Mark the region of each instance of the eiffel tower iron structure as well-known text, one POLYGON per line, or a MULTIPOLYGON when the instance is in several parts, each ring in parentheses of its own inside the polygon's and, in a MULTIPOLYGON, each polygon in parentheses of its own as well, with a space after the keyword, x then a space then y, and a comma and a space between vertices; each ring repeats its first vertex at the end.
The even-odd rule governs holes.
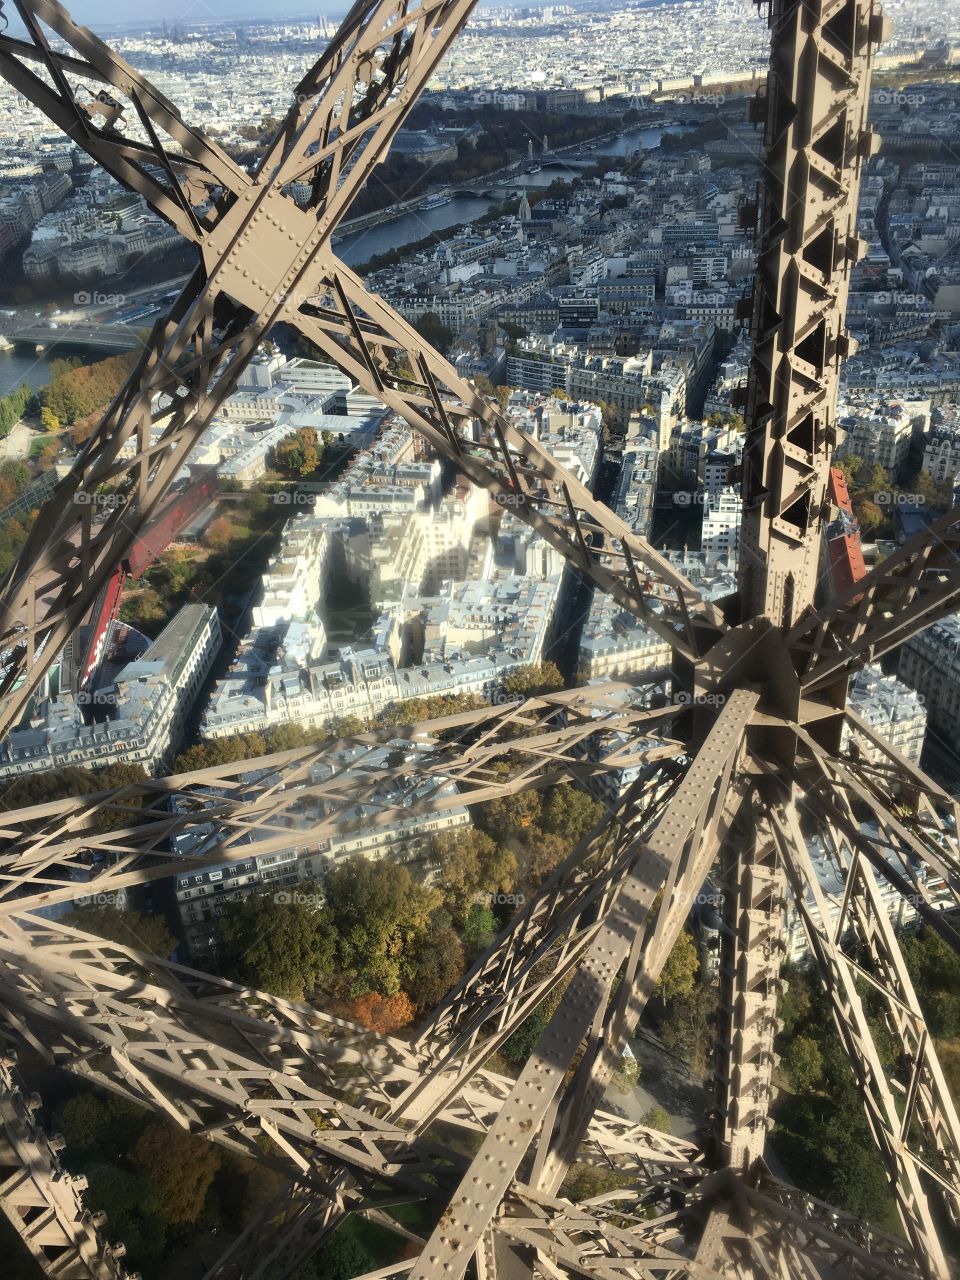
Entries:
POLYGON ((508 1277, 891 1277, 945 1280, 960 1215, 960 1125, 880 888, 910 897, 922 921, 956 947, 960 881, 956 802, 846 707, 849 676, 960 605, 959 510, 951 511, 827 605, 816 594, 840 364, 852 348, 843 326, 850 271, 862 249, 855 227, 860 174, 877 141, 867 129, 868 75, 885 23, 873 0, 769 0, 770 72, 750 111, 763 133, 758 196, 742 212, 756 233, 739 587, 727 601, 712 602, 513 423, 336 257, 331 238, 471 13, 474 0, 358 0, 292 95, 291 106, 254 172, 247 172, 55 0, 12 0, 20 25, 0 32, 0 74, 97 162, 197 246, 199 266, 150 335, 129 379, 42 510, 0 589, 1 731, 17 724, 44 675, 125 557, 271 325, 284 322, 413 427, 437 453, 535 529, 586 579, 670 643, 683 704, 639 711, 619 685, 596 685, 415 725, 5 813, 0 821, 1 1207, 47 1275, 68 1280, 125 1276, 123 1250, 60 1160, 63 1141, 40 1126, 41 1101, 18 1076, 23 1049, 284 1174, 285 1188, 208 1272, 209 1280, 288 1276, 349 1213, 405 1234, 411 1257, 375 1273, 429 1280, 508 1277), (459 803, 618 772, 629 779, 605 819, 554 872, 411 1038, 390 1037, 85 932, 36 911, 74 897, 73 870, 93 852, 104 854, 100 887, 119 889, 289 845, 292 813, 305 849, 345 824, 352 805, 409 787, 413 813, 449 804, 423 782, 456 782, 459 803), (889 1234, 818 1201, 774 1174, 766 1160, 787 905, 799 916, 899 1214, 900 1233, 889 1234), (603 1107, 604 1090, 708 873, 723 892, 720 1001, 710 1122, 699 1145, 627 1121, 603 1107), (516 1080, 491 1069, 491 1055, 551 992, 556 1008, 516 1080), (621 1189, 576 1204, 563 1193, 574 1160, 617 1172, 621 1189), (845 883, 840 911, 831 915, 808 850, 815 835, 845 883), (401 1226, 388 1209, 419 1202, 422 1232, 401 1226), (379 747, 401 735, 409 747, 385 773, 379 747), (178 854, 171 837, 201 826, 210 836, 178 854), (107 509, 86 499, 104 485, 122 498, 107 509), (845 726, 871 746, 860 755, 842 747, 845 726), (348 744, 350 766, 313 769, 348 744), (892 1066, 876 1041, 881 1032, 898 1046, 892 1066))

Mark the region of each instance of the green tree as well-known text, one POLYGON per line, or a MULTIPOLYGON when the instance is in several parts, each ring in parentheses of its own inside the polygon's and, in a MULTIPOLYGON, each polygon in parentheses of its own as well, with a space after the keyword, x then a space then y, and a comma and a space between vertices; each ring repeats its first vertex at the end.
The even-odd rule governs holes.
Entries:
POLYGON ((497 933, 497 921, 490 907, 476 904, 471 909, 464 922, 462 933, 463 943, 470 957, 474 957, 491 945, 497 933))
POLYGON ((589 831, 601 821, 605 811, 603 805, 591 797, 583 788, 570 784, 560 784, 550 789, 542 808, 541 825, 545 831, 560 836, 573 846, 586 836, 589 831))
POLYGON ((505 677, 503 683, 504 691, 511 696, 528 697, 558 691, 564 687, 563 677, 555 663, 548 661, 521 667, 505 677))
POLYGON ((781 1024, 781 1034, 786 1037, 796 1033, 810 1016, 813 1005, 813 996, 810 982, 806 973, 800 970, 784 968, 784 987, 778 1006, 778 1018, 781 1024))
POLYGON ((667 1134, 672 1133, 672 1124, 671 1117, 664 1108, 654 1103, 641 1118, 641 1124, 667 1134))
POLYGON ((296 722, 290 722, 274 726, 267 730, 264 736, 266 748, 270 752, 277 752, 299 748, 309 744, 314 741, 320 736, 317 732, 308 730, 296 722))
POLYGON ((428 311, 424 313, 414 322, 414 326, 427 342, 443 353, 447 351, 453 340, 455 334, 448 326, 444 324, 436 313, 428 311))
POLYGON ((383 1262, 353 1235, 347 1233, 341 1228, 325 1241, 317 1255, 316 1264, 316 1274, 324 1280, 350 1280, 354 1277, 374 1270, 383 1262))
POLYGON ((695 983, 689 994, 673 999, 660 1014, 658 1028, 659 1034, 665 1045, 684 1059, 694 1071, 701 1072, 705 1069, 711 1038, 710 1019, 715 1007, 715 996, 703 984, 695 983))
POLYGON ((833 464, 843 472, 848 485, 851 485, 863 467, 864 461, 860 456, 852 454, 846 454, 841 457, 835 458, 833 464))
POLYGON ((892 481, 889 473, 880 463, 873 463, 865 473, 862 469, 859 474, 856 487, 858 492, 872 497, 879 493, 888 493, 892 488, 892 481))
POLYGON ((340 997, 354 997, 373 990, 389 997, 403 988, 409 989, 416 975, 414 961, 441 898, 439 890, 416 884, 407 869, 389 861, 373 862, 357 855, 330 870, 324 879, 325 917, 333 942, 332 974, 340 997))
POLYGON ((182 773, 195 771, 252 758, 266 754, 266 744, 263 734, 247 734, 209 740, 194 745, 177 757, 174 763, 173 773, 182 773))
POLYGON ((384 723, 389 726, 398 725, 417 724, 423 721, 450 715, 463 711, 476 709, 488 705, 480 695, 466 694, 442 694, 430 697, 408 700, 393 704, 386 709, 382 717, 384 723))
MULTIPOLYGON (((30 484, 31 474, 29 467, 21 461, 7 459, 0 463, 0 508, 5 507, 14 501, 22 491, 30 484)), ((5 402, 0 399, 0 406, 5 402)))
POLYGON ((894 1226, 896 1219, 892 1199, 881 1161, 865 1116, 862 1102, 853 1086, 848 1086, 838 1099, 835 1113, 828 1123, 823 1136, 823 1145, 831 1170, 828 1194, 831 1202, 864 1220, 885 1227, 894 1226))
POLYGON ((575 1203, 582 1203, 587 1200, 620 1188, 629 1184, 630 1175, 606 1168, 576 1162, 571 1167, 563 1183, 562 1192, 563 1196, 575 1203))
MULTIPOLYGON (((5 438, 22 417, 24 413, 34 400, 34 394, 29 385, 23 384, 0 399, 0 438, 5 438)), ((0 508, 4 504, 4 500, 0 497, 0 508)), ((6 462, 5 467, 11 464, 6 462)))
POLYGON ((60 1104, 54 1115, 54 1130, 63 1134, 67 1145, 64 1159, 70 1162, 70 1168, 82 1167, 92 1159, 112 1159, 131 1148, 151 1118, 146 1110, 123 1098, 95 1091, 79 1093, 60 1104))
POLYGON ((278 444, 274 451, 274 464, 278 470, 289 474, 306 475, 316 471, 321 462, 323 447, 318 438, 317 433, 313 428, 305 427, 293 432, 278 444))
MULTIPOLYGON (((72 766, 61 769, 37 772, 15 780, 0 789, 0 804, 8 808, 26 807, 61 799, 84 796, 96 791, 114 789, 145 780, 146 775, 141 766, 118 763, 98 771, 72 766)), ((119 798, 116 809, 104 808, 98 816, 96 825, 99 831, 108 831, 120 826, 127 826, 134 820, 130 807, 138 807, 139 802, 129 796, 119 798)))
POLYGON ((923 929, 916 935, 902 939, 901 945, 909 971, 932 1032, 935 1036, 950 1038, 960 1035, 960 956, 930 929, 923 929))
POLYGON ((508 849, 498 844, 484 831, 471 827, 444 831, 434 837, 431 843, 430 856, 437 869, 436 883, 451 914, 458 920, 465 919, 479 894, 493 895, 499 892, 509 892, 514 883, 517 867, 515 855, 508 849))
POLYGON ((795 1090, 800 1093, 814 1091, 823 1079, 823 1059, 819 1044, 809 1036, 799 1035, 790 1041, 782 1058, 782 1064, 795 1090))
POLYGON ((409 968, 407 987, 418 1013, 425 1013, 435 1008, 463 974, 465 966, 464 946, 454 929, 448 926, 438 926, 422 933, 411 948, 408 964, 409 968))
POLYGON ((695 943, 690 931, 685 928, 681 930, 668 956, 656 985, 656 989, 664 1004, 676 999, 690 995, 694 988, 699 970, 699 959, 695 943))
POLYGON ((131 1162, 150 1178, 156 1189, 159 1212, 171 1224, 196 1223, 203 1213, 206 1198, 221 1162, 219 1152, 208 1140, 189 1133, 169 1122, 159 1122, 148 1127, 139 1138, 131 1153, 131 1162))
POLYGON ((855 513, 862 532, 870 533, 877 529, 883 522, 885 517, 881 508, 871 500, 863 500, 856 505, 855 513))
POLYGON ((144 916, 135 911, 122 909, 113 904, 85 905, 76 910, 66 913, 63 920, 79 929, 116 943, 166 959, 171 955, 177 945, 177 940, 170 932, 162 918, 155 916, 144 916))
POLYGON ((525 1062, 536 1045, 549 1019, 546 1001, 532 1011, 504 1043, 501 1049, 501 1055, 508 1062, 519 1067, 525 1062))
POLYGON ((106 1161, 88 1166, 84 1172, 90 1187, 84 1199, 107 1216, 106 1236, 113 1243, 121 1242, 126 1246, 129 1264, 143 1271, 151 1270, 162 1260, 168 1228, 161 1215, 159 1194, 153 1180, 141 1172, 127 1169, 106 1161))
POLYGON ((494 840, 504 842, 512 838, 524 838, 531 828, 539 828, 542 808, 542 796, 536 791, 525 791, 511 795, 507 794, 488 801, 477 807, 475 820, 494 840))
POLYGON ((254 894, 229 905, 217 924, 218 949, 224 971, 231 977, 285 999, 303 1000, 332 972, 335 942, 327 915, 319 909, 320 895, 316 886, 305 883, 294 892, 280 891, 254 894))
POLYGON ((42 393, 43 405, 60 423, 73 424, 106 406, 118 393, 136 362, 136 353, 110 357, 90 365, 81 365, 75 361, 54 361, 51 366, 51 381, 42 393))
POLYGON ((528 890, 535 891, 547 878, 568 856, 572 850, 571 843, 561 836, 535 828, 525 833, 526 853, 524 861, 524 884, 528 890))

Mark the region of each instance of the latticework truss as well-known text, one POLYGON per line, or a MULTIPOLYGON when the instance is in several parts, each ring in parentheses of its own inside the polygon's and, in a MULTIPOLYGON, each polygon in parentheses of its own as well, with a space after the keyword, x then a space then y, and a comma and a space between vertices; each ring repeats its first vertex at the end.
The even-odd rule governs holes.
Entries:
MULTIPOLYGON (((850 346, 843 330, 861 167, 873 148, 866 126, 869 65, 883 25, 873 0, 773 0, 771 72, 754 114, 763 127, 739 593, 722 607, 705 601, 674 567, 517 428, 334 255, 330 238, 472 10, 472 0, 358 0, 318 62, 295 88, 291 108, 254 174, 247 174, 142 77, 50 0, 14 0, 24 31, 0 33, 0 74, 199 249, 200 266, 148 341, 136 369, 42 512, 0 590, 1 730, 16 724, 48 668, 119 566, 270 326, 285 321, 550 542, 596 590, 608 592, 673 647, 684 703, 640 710, 629 686, 600 685, 4 814, 0 831, 0 1001, 7 1035, 42 1057, 284 1174, 287 1187, 226 1251, 209 1278, 284 1277, 350 1212, 403 1234, 417 1256, 377 1273, 426 1280, 647 1276, 946 1277, 960 1194, 960 1124, 879 887, 886 883, 955 946, 960 940, 947 907, 960 905, 956 804, 844 708, 848 675, 960 604, 954 512, 900 550, 827 608, 817 608, 816 577, 840 365, 850 346), (588 785, 600 776, 627 779, 604 820, 545 882, 412 1038, 387 1037, 37 915, 76 896, 78 869, 98 865, 97 889, 116 890, 281 848, 312 849, 368 812, 425 814, 573 779, 588 785), (774 1178, 765 1161, 787 904, 801 919, 900 1214, 902 1236, 880 1232, 774 1178), (624 1121, 602 1107, 605 1088, 708 873, 723 890, 723 921, 714 1110, 703 1148, 624 1121), (548 995, 555 1010, 517 1080, 488 1069, 491 1055, 548 995), (578 1205, 563 1194, 574 1161, 616 1171, 623 1188, 578 1205), (832 913, 808 851, 814 835, 844 879, 843 899, 832 913), (881 1063, 864 991, 902 1052, 893 1071, 881 1063), (389 1207, 413 1199, 424 1206, 425 1238, 398 1224, 389 1207), (872 750, 840 754, 844 724, 872 750), (108 508, 84 499, 105 485, 119 496, 108 508)), ((112 1278, 122 1264, 58 1162, 59 1140, 43 1137, 8 1056, 0 1072, 5 1141, 0 1204, 49 1276, 112 1278)))

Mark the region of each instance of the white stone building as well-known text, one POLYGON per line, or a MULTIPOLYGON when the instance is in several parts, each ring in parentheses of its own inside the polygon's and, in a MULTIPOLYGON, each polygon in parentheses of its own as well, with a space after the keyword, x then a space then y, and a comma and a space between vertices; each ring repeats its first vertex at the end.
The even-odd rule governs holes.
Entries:
MULTIPOLYGON (((923 698, 896 676, 885 676, 878 665, 870 665, 857 672, 851 680, 848 698, 848 706, 877 733, 899 752, 916 764, 920 760, 927 724, 927 711, 923 698)), ((862 735, 844 728, 843 743, 844 747, 854 744, 864 755, 873 760, 880 760, 883 754, 862 735)))
POLYGON ((921 696, 927 713, 929 726, 951 747, 960 747, 960 615, 951 615, 932 624, 906 642, 901 648, 898 663, 898 677, 921 696))
POLYGON ((0 743, 0 780, 66 766, 98 768, 117 763, 140 764, 149 775, 169 765, 183 738, 186 720, 219 651, 221 635, 217 610, 198 603, 184 606, 140 658, 123 666, 113 682, 87 697, 96 710, 105 709, 108 718, 87 723, 81 706, 69 697, 43 702, 27 726, 15 729, 0 743))
MULTIPOLYGON (((431 839, 441 832, 471 825, 467 807, 457 804, 426 815, 384 815, 383 809, 400 807, 411 800, 409 788, 383 787, 375 800, 337 813, 337 829, 317 835, 310 830, 325 814, 322 808, 306 802, 290 815, 290 847, 257 855, 255 846, 260 838, 269 838, 274 831, 251 832, 247 841, 250 855, 243 857, 244 845, 236 846, 240 855, 231 861, 176 876, 175 895, 182 934, 193 956, 205 955, 215 944, 217 923, 232 902, 266 889, 291 898, 305 882, 319 882, 331 867, 351 856, 361 855, 374 860, 389 859, 408 863, 416 876, 429 877, 431 870, 427 855, 431 839)), ((310 782, 320 783, 333 772, 346 769, 362 750, 365 769, 375 765, 368 748, 350 748, 313 769, 310 782)), ((196 856, 220 837, 213 823, 174 838, 176 853, 196 856)), ((452 797, 457 795, 455 784, 430 780, 422 784, 416 799, 452 797)), ((395 750, 412 751, 409 740, 385 744, 380 750, 384 765, 395 750)))
POLYGON ((734 486, 725 486, 716 493, 705 495, 701 540, 701 550, 709 555, 737 558, 739 552, 742 505, 739 488, 734 486))

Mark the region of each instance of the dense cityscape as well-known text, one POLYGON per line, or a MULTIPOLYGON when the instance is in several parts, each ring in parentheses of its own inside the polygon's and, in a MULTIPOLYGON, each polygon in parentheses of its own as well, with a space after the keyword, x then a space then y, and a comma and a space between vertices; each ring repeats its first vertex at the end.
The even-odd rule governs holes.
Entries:
MULTIPOLYGON (((0 743, 0 800, 13 811, 198 771, 189 824, 162 838, 183 873, 100 890, 122 861, 107 838, 70 871, 74 886, 37 914, 385 1035, 407 1039, 588 835, 644 780, 643 765, 621 761, 628 735, 604 741, 605 770, 584 736, 582 773, 560 770, 542 787, 475 803, 452 769, 403 776, 427 748, 413 729, 440 717, 516 708, 527 698, 600 687, 624 716, 653 716, 644 749, 665 747, 691 708, 664 632, 577 571, 544 528, 433 449, 422 431, 283 321, 263 338, 27 707, 0 743), (255 807, 216 861, 235 788, 255 807), (374 777, 335 810, 327 789, 360 765, 374 777)), ((510 421, 714 603, 735 595, 746 553, 741 534, 761 136, 749 113, 770 61, 768 26, 744 0, 479 8, 444 59, 334 235, 332 251, 510 421)), ((881 143, 863 164, 846 323, 852 341, 841 371, 816 600, 827 607, 960 501, 960 19, 951 6, 899 0, 885 7, 895 26, 875 60, 868 118, 881 143)), ((169 219, 105 171, 13 85, 2 82, 0 107, 0 573, 14 567, 49 496, 70 472, 200 259, 169 219)), ((20 1053, 22 1075, 42 1091, 47 1131, 63 1135, 62 1164, 105 1218, 116 1261, 147 1280, 200 1276, 283 1187, 278 1172, 111 1094, 20 1053)), ((898 1237, 903 1229, 815 969, 805 913, 788 904, 777 943, 790 980, 779 995, 771 1167, 778 1177, 898 1237)), ((254 173, 301 77, 334 35, 339 15, 217 21, 192 13, 100 32, 245 173, 254 173)), ((724 933, 722 873, 712 867, 602 1099, 608 1113, 681 1140, 698 1141, 708 1109, 724 933)), ((879 769, 886 745, 960 796, 960 613, 953 613, 866 665, 851 678, 841 753, 879 769)), ((876 877, 954 1097, 960 1099, 960 959, 929 926, 918 901, 876 877)), ((396 1263, 424 1225, 415 1205, 368 1220, 348 1216, 296 1275, 344 1280, 396 1263)), ((818 925, 843 932, 850 887, 814 829, 803 831, 819 887, 809 909, 818 925)), ((561 995, 551 989, 486 1064, 512 1082, 523 1070, 561 995)), ((580 1201, 618 1189, 618 1169, 574 1162, 562 1193, 580 1201)), ((120 460, 164 441, 176 404, 158 394, 149 428, 117 450, 120 460)), ((108 129, 120 118, 111 96, 81 83, 76 101, 108 129)), ((925 865, 917 872, 928 908, 954 910, 954 889, 925 865)), ((107 487, 83 497, 96 528, 125 497, 107 487)), ((103 815, 102 832, 135 829, 141 796, 103 815)), ((8 1228, 13 1277, 42 1274, 8 1228)), ((857 828, 885 849, 877 823, 860 814, 857 828)), ((301 209, 314 197, 306 178, 290 185, 301 209)), ((507 752, 488 771, 501 781, 517 763, 507 752)))

